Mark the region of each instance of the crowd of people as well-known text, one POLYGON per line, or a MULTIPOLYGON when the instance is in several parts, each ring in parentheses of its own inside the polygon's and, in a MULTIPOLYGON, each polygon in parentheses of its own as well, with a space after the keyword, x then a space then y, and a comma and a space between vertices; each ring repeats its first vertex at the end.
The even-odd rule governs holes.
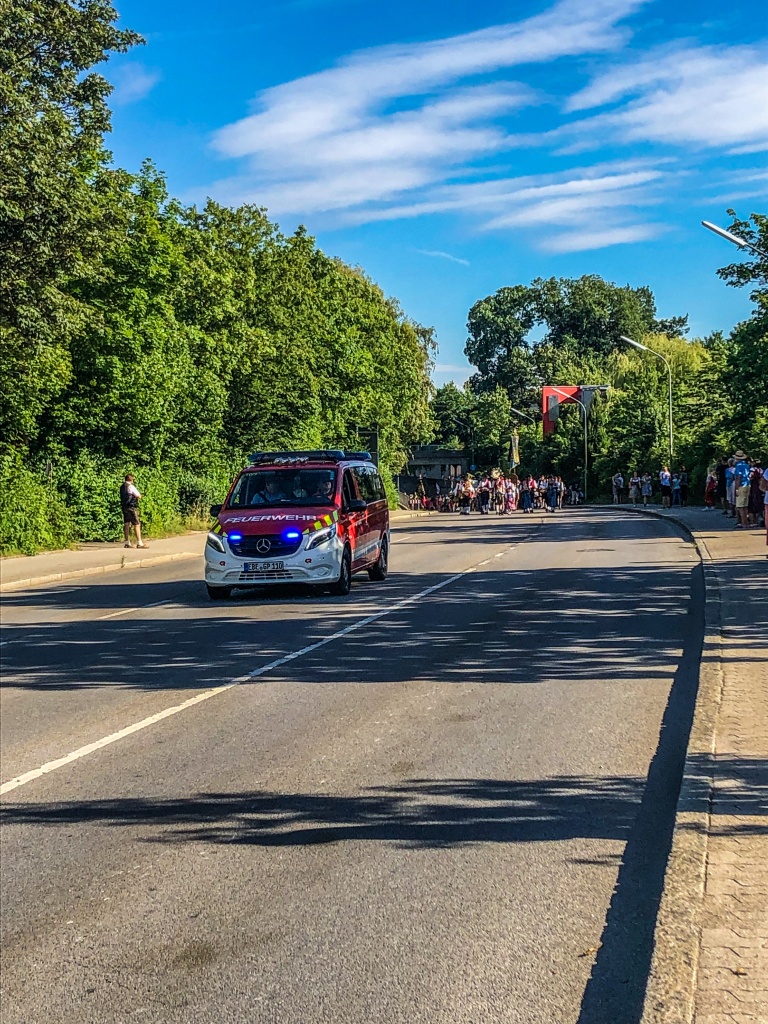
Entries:
POLYGON ((537 478, 530 474, 519 476, 515 473, 504 475, 499 470, 477 478, 469 475, 458 479, 443 491, 437 486, 437 494, 433 497, 417 493, 409 496, 409 507, 445 512, 457 512, 468 515, 472 513, 506 515, 519 510, 526 513, 538 510, 556 511, 566 505, 580 505, 584 499, 583 492, 578 485, 567 486, 559 475, 550 474, 537 478))
POLYGON ((662 507, 685 506, 689 500, 689 475, 685 466, 681 466, 675 471, 671 471, 665 464, 656 476, 647 471, 642 472, 635 470, 625 476, 620 469, 610 478, 613 504, 622 504, 628 501, 636 506, 641 504, 646 506, 654 502, 654 493, 658 490, 662 507))
MULTIPOLYGON (((476 479, 470 474, 436 487, 434 496, 428 496, 422 487, 408 497, 408 508, 429 511, 507 515, 519 510, 525 513, 541 510, 554 512, 566 505, 579 506, 585 499, 579 484, 567 485, 559 475, 550 474, 541 476, 508 474, 495 470, 476 479)), ((719 507, 723 515, 734 519, 735 529, 765 528, 768 545, 768 469, 764 468, 760 459, 751 459, 740 448, 730 457, 724 456, 709 468, 703 494, 705 508, 710 511, 719 507)), ((666 464, 656 473, 636 470, 625 474, 619 470, 611 478, 612 503, 619 505, 630 502, 635 506, 648 506, 658 499, 664 508, 687 506, 690 496, 689 472, 683 464, 672 470, 666 464)))
MULTIPOLYGON (((761 526, 764 514, 764 493, 759 484, 764 472, 760 459, 750 459, 739 449, 731 458, 723 457, 709 468, 703 494, 705 507, 710 510, 719 505, 724 515, 736 519, 736 527, 761 526)), ((611 477, 611 492, 614 505, 629 502, 635 505, 648 505, 654 502, 657 492, 662 507, 687 506, 690 496, 689 473, 683 464, 673 471, 665 464, 657 474, 637 471, 625 474, 619 470, 611 477)))
POLYGON ((706 509, 713 510, 719 507, 723 515, 735 520, 734 528, 760 527, 765 516, 766 498, 765 482, 768 477, 760 459, 751 459, 741 449, 731 457, 723 457, 709 468, 704 497, 706 509))

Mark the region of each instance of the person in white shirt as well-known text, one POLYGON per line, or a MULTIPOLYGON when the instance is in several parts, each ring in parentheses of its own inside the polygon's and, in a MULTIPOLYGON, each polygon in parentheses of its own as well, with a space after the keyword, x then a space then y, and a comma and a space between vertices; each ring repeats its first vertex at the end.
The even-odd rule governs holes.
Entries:
POLYGON ((141 495, 135 485, 135 477, 130 473, 125 476, 124 481, 120 488, 120 500, 123 517, 124 539, 124 546, 128 548, 132 547, 130 536, 131 527, 135 534, 138 548, 144 548, 148 546, 142 541, 141 528, 138 507, 141 495))

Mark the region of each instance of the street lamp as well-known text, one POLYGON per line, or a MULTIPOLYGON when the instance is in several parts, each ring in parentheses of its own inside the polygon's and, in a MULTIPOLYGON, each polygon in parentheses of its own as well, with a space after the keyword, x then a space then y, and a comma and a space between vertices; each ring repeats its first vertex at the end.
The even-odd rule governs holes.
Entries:
POLYGON ((510 407, 512 412, 519 416, 523 417, 529 420, 535 424, 537 422, 534 417, 514 407, 510 407))
POLYGON ((471 455, 472 471, 474 471, 475 459, 475 444, 474 446, 475 434, 474 427, 469 423, 454 415, 449 413, 451 419, 462 426, 467 430, 469 438, 471 455))
POLYGON ((670 472, 672 468, 673 454, 673 399, 672 376, 671 366, 666 358, 660 353, 626 336, 620 336, 620 340, 642 351, 651 353, 661 359, 664 363, 667 369, 669 380, 669 409, 668 413, 669 425, 669 440, 670 472))
POLYGON ((763 258, 768 258, 768 253, 747 240, 737 235, 710 222, 702 220, 701 222, 702 226, 715 233, 741 248, 749 248, 759 256, 763 258))
POLYGON ((578 403, 584 414, 584 501, 587 502, 587 484, 588 462, 588 428, 587 423, 588 411, 585 404, 574 396, 554 386, 550 386, 550 390, 554 391, 562 395, 568 399, 578 403))

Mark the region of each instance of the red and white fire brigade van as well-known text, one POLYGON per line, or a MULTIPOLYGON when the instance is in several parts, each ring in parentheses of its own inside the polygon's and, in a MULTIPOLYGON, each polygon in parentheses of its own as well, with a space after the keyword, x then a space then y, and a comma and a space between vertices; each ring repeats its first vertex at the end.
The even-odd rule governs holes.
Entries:
POLYGON ((326 587, 333 595, 349 594, 352 574, 365 570, 372 580, 383 581, 387 574, 390 538, 388 505, 383 483, 369 453, 321 450, 307 451, 255 453, 235 479, 223 504, 210 507, 218 522, 207 538, 205 553, 205 582, 211 599, 226 599, 234 587, 259 587, 274 583, 295 583, 326 587))

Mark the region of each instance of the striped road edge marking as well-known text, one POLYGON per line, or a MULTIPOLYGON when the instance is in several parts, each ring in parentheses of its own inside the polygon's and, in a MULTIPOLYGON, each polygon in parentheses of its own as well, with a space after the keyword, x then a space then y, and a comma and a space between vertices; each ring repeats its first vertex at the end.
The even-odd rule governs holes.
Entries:
MULTIPOLYGON (((467 575, 489 560, 482 562, 449 577, 381 611, 357 621, 316 642, 273 661, 247 674, 220 686, 208 690, 93 742, 79 748, 57 759, 48 762, 0 785, 0 796, 12 791, 95 752, 212 698, 234 687, 251 681, 330 643, 417 602, 467 575)), ((509 552, 518 545, 512 544, 502 554, 509 552)))

